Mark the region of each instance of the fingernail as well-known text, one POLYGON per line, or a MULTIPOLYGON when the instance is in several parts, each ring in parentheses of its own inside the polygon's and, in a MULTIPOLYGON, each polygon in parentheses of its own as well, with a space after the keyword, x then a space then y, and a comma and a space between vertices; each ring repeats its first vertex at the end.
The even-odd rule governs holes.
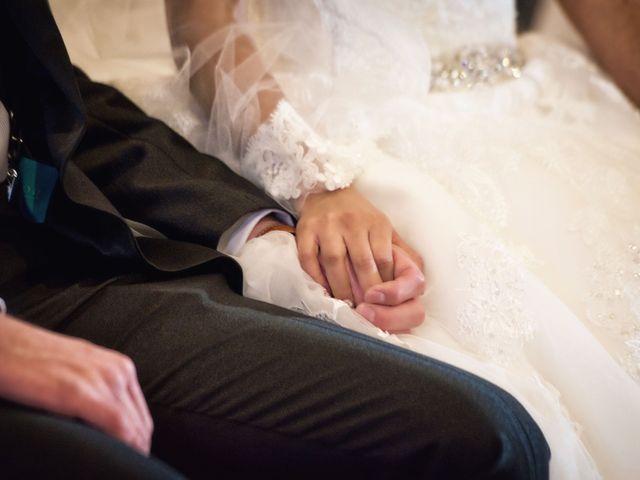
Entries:
POLYGON ((365 300, 370 303, 381 304, 385 303, 386 298, 385 294, 379 291, 374 290, 367 293, 365 300))
POLYGON ((358 313, 364 317, 369 321, 373 323, 375 319, 375 311, 371 308, 368 306, 364 305, 360 305, 357 309, 358 313))

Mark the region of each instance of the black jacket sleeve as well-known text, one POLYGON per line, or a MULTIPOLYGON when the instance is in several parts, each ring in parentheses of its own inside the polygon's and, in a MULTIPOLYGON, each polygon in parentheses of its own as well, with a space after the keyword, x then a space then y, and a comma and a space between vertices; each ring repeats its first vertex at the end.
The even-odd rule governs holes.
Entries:
MULTIPOLYGON (((106 259, 142 260, 146 265, 169 273, 216 263, 219 269, 233 272, 234 288, 240 291, 239 266, 215 250, 220 235, 242 215, 263 208, 272 207, 276 204, 258 189, 232 172, 216 159, 199 153, 184 140, 159 121, 150 118, 113 88, 91 82, 85 75, 73 70, 46 0, 27 0, 5 2, 0 1, 0 72, 31 157, 38 162, 52 166, 59 171, 59 182, 48 205, 45 224, 79 247, 85 247, 106 259), (146 224, 162 232, 168 239, 135 238, 126 223, 127 219, 146 224)), ((15 194, 11 204, 19 203, 15 194)))
POLYGON ((83 138, 71 159, 123 217, 151 226, 170 238, 215 247, 221 234, 243 215, 259 209, 277 207, 276 203, 249 182, 238 176, 217 159, 198 152, 187 142, 160 121, 150 118, 115 89, 92 82, 82 74, 78 74, 78 82, 87 114, 87 127, 83 138))

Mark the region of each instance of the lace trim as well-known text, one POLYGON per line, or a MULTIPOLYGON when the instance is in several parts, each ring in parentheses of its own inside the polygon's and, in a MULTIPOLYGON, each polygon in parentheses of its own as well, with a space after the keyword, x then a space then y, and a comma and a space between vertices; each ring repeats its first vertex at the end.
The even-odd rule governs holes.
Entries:
POLYGON ((587 317, 595 325, 613 335, 613 339, 620 339, 623 349, 619 356, 619 361, 633 378, 640 382, 640 241, 640 225, 636 225, 630 229, 631 234, 618 236, 616 243, 603 244, 599 239, 610 236, 606 214, 593 210, 587 210, 579 213, 574 223, 569 226, 569 231, 580 233, 584 242, 592 251, 594 258, 593 262, 586 274, 589 280, 589 287, 587 303, 587 317))
POLYGON ((319 189, 331 191, 349 186, 360 171, 362 162, 362 155, 358 149, 337 145, 320 137, 304 120, 287 101, 281 100, 269 121, 261 125, 249 142, 241 166, 243 175, 264 189, 268 194, 281 203, 296 199, 319 189))
POLYGON ((631 377, 640 383, 640 328, 637 328, 624 342, 626 352, 622 360, 622 364, 631 377))
POLYGON ((520 350, 523 344, 532 338, 534 333, 534 326, 530 313, 524 308, 524 262, 509 252, 507 248, 487 233, 477 235, 464 235, 458 248, 458 264, 467 277, 467 299, 458 314, 462 340, 471 342, 471 347, 482 355, 503 362, 508 361, 516 350, 520 350))

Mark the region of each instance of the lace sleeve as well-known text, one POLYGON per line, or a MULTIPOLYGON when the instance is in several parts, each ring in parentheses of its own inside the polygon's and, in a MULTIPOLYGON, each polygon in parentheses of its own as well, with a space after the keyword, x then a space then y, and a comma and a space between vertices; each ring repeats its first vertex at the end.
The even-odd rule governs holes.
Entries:
POLYGON ((250 19, 251 6, 265 5, 236 0, 224 0, 213 12, 193 0, 186 3, 170 1, 169 22, 175 53, 181 71, 176 81, 177 89, 187 87, 200 110, 201 128, 180 130, 197 148, 222 160, 233 170, 263 189, 288 210, 296 213, 307 194, 320 190, 332 190, 347 187, 357 174, 361 156, 355 154, 356 148, 343 146, 352 143, 319 128, 317 114, 330 87, 330 69, 327 65, 329 42, 317 23, 315 29, 311 27, 314 21, 303 16, 310 13, 296 2, 269 2, 269 13, 296 5, 296 11, 305 18, 280 18, 269 21, 250 19), (302 98, 312 99, 312 109, 302 98), (277 74, 283 70, 287 73, 283 77, 277 74))
POLYGON ((358 150, 336 144, 323 138, 314 131, 286 100, 281 100, 269 120, 260 126, 249 142, 241 163, 241 174, 260 187, 287 209, 295 212, 308 193, 321 190, 331 191, 349 186, 360 171, 362 154, 358 150))
MULTIPOLYGON (((348 187, 358 175, 365 159, 368 163, 386 129, 384 110, 401 95, 412 102, 428 91, 428 63, 414 60, 428 58, 419 41, 407 33, 403 22, 397 25, 368 2, 297 0, 226 0, 220 4, 235 5, 234 14, 222 22, 208 10, 184 9, 185 0, 174 0, 170 25, 180 72, 175 82, 178 88, 189 88, 198 100, 200 121, 197 128, 180 130, 197 148, 222 160, 233 170, 263 189, 288 210, 297 213, 306 195, 317 190, 333 190, 348 187), (384 26, 384 35, 369 27, 371 23, 384 26), (211 16, 210 25, 200 25, 207 15, 211 16), (188 48, 180 48, 181 40, 186 40, 188 48)), ((185 123, 180 119, 172 124, 185 123)))

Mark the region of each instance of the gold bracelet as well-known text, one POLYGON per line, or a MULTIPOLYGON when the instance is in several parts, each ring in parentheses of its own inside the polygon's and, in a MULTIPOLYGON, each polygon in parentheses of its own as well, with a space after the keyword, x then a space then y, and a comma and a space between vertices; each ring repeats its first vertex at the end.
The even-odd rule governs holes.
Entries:
POLYGON ((281 231, 289 233, 295 236, 296 234, 296 228, 288 225, 275 225, 266 229, 261 235, 261 236, 271 232, 274 231, 281 231))

